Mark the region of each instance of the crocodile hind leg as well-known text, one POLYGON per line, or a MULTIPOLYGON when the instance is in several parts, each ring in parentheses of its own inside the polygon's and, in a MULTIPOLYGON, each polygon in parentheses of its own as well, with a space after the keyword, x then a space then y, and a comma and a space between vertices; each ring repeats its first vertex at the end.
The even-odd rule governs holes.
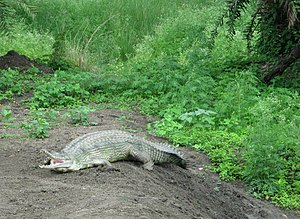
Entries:
POLYGON ((130 156, 132 156, 135 160, 143 163, 143 168, 149 170, 153 170, 153 166, 154 164, 150 157, 141 152, 137 150, 134 150, 134 149, 130 151, 130 156))

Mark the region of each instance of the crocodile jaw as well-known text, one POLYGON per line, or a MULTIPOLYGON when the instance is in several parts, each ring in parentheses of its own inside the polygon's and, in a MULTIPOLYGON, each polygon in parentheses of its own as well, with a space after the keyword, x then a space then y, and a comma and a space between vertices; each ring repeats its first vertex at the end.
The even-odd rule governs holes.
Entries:
POLYGON ((72 171, 73 161, 65 158, 58 153, 56 152, 48 152, 47 150, 43 150, 40 152, 42 152, 48 156, 48 159, 44 164, 39 166, 40 168, 49 169, 50 169, 57 172, 67 172, 72 171))
POLYGON ((50 169, 57 172, 67 172, 72 171, 71 166, 72 168, 73 162, 71 160, 55 159, 50 159, 48 162, 43 165, 38 166, 41 168, 48 169, 50 169))

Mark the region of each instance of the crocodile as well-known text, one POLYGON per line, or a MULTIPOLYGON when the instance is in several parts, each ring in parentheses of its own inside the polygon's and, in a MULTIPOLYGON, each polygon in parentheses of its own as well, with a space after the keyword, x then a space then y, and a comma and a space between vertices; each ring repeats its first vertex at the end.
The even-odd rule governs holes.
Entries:
POLYGON ((167 144, 152 142, 124 131, 114 130, 108 130, 106 131, 99 131, 86 134, 75 139, 68 144, 59 152, 43 150, 41 151, 46 154, 48 159, 46 161, 40 168, 44 168, 59 172, 70 172, 92 167, 101 166, 110 169, 115 169, 110 163, 123 160, 133 160, 141 162, 143 165, 143 169, 152 170, 154 164, 173 163, 183 168, 186 168, 186 162, 182 154, 178 152, 175 148, 167 144))

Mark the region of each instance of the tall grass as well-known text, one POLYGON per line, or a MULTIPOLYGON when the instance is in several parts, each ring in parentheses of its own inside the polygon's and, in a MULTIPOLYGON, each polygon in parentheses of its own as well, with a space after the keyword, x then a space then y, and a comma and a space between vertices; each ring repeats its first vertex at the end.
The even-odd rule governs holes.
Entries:
POLYGON ((4 35, 0 37, 0 56, 4 55, 10 50, 14 50, 21 54, 25 55, 33 59, 39 59, 46 62, 49 61, 52 50, 52 46, 54 42, 54 38, 46 32, 40 34, 38 31, 29 29, 23 22, 15 24, 11 29, 12 32, 11 35, 4 35))
POLYGON ((200 8, 203 4, 208 2, 205 0, 174 0, 171 4, 169 0, 108 0, 75 0, 71 1, 67 0, 46 0, 42 1, 36 0, 30 0, 29 2, 36 6, 38 12, 35 17, 33 27, 46 32, 51 31, 55 36, 63 32, 68 45, 66 49, 68 50, 68 55, 73 56, 69 53, 78 52, 78 48, 84 48, 89 41, 88 49, 89 57, 93 59, 94 64, 100 66, 103 64, 114 62, 116 60, 126 60, 135 53, 135 45, 140 42, 147 35, 152 34, 155 28, 164 18, 177 16, 179 8, 186 7, 200 8), (96 29, 97 33, 93 35, 96 29), (101 26, 104 22, 106 25, 101 26), (100 24, 101 28, 98 28, 100 24))

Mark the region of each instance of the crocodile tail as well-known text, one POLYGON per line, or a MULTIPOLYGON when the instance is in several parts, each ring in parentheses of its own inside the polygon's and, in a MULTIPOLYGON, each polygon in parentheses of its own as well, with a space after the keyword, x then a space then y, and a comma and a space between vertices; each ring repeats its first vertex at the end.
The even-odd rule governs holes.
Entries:
POLYGON ((174 153, 166 153, 164 158, 166 159, 161 160, 162 163, 166 162, 173 163, 185 169, 186 169, 187 165, 187 163, 185 159, 183 158, 182 154, 181 154, 178 152, 174 153))
POLYGON ((187 165, 187 161, 184 159, 184 155, 179 151, 178 151, 174 148, 172 148, 170 149, 174 151, 170 153, 176 156, 175 157, 173 156, 172 156, 174 160, 173 162, 177 164, 179 166, 185 169, 186 169, 187 165))
POLYGON ((185 169, 186 169, 187 165, 187 163, 185 159, 183 158, 181 154, 177 155, 176 156, 175 154, 176 158, 173 162, 179 166, 185 169))

